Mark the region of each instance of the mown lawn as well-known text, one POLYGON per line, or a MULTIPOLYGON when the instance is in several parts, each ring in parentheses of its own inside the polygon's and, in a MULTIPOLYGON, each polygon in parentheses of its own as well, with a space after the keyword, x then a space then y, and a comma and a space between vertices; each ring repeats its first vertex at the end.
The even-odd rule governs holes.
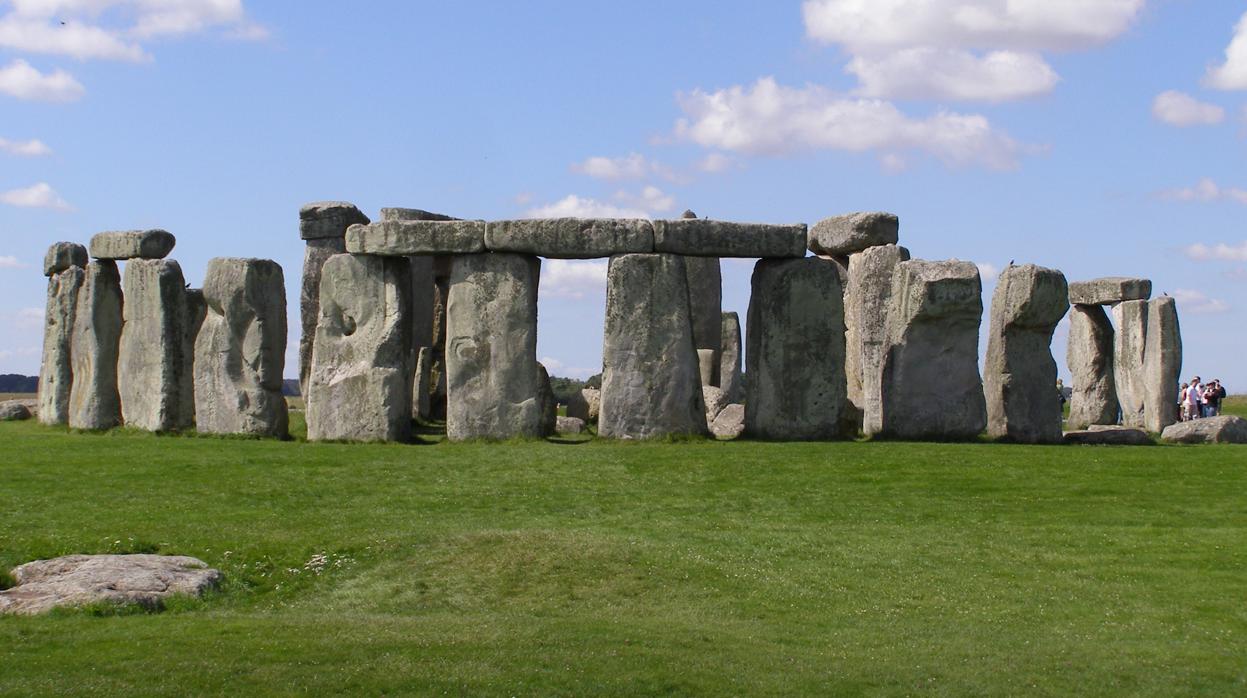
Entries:
POLYGON ((226 573, 224 588, 203 601, 175 603, 163 613, 58 612, 46 617, 0 617, 0 695, 126 693, 159 695, 294 693, 548 695, 1015 694, 1242 695, 1247 684, 1247 447, 1031 447, 979 444, 558 443, 355 445, 180 437, 134 433, 78 434, 22 423, 0 425, 0 570, 32 559, 78 552, 154 551, 197 556, 226 573))

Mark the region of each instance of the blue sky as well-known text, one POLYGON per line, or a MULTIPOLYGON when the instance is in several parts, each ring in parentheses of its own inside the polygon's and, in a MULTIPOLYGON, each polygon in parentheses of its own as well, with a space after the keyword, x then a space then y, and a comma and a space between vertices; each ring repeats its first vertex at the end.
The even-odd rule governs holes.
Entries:
MULTIPOLYGON (((559 214, 677 216, 686 208, 717 219, 806 223, 853 210, 887 210, 900 215, 902 243, 921 259, 972 259, 984 270, 989 305, 992 273, 1012 260, 1059 268, 1073 281, 1106 275, 1144 275, 1180 301, 1187 373, 1222 377, 1233 391, 1247 391, 1247 371, 1240 358, 1247 287, 1247 108, 1247 4, 1189 0, 833 0, 774 2, 297 3, 220 0, 0 0, 0 372, 34 373, 38 367, 45 285, 39 262, 48 244, 112 229, 163 227, 178 236, 174 257, 197 286, 211 256, 267 256, 285 268, 292 321, 288 356, 297 345, 298 207, 308 201, 345 198, 375 217, 382 206, 409 206, 480 219, 559 214)), ((545 262, 538 351, 556 374, 586 375, 600 364, 605 262, 545 262)), ((724 261, 724 307, 745 314, 752 261, 724 261)), ((1063 327, 1053 349, 1063 365, 1063 327)))

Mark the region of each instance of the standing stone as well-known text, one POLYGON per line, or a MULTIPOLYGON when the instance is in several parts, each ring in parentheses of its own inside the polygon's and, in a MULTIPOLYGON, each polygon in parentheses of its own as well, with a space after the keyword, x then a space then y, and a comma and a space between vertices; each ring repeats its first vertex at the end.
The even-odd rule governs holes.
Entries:
POLYGON ((119 346, 118 385, 124 422, 129 426, 152 431, 167 431, 189 426, 194 416, 187 413, 185 392, 192 359, 185 353, 189 323, 186 288, 180 265, 174 260, 133 259, 127 262, 123 282, 123 325, 119 346))
MULTIPOLYGON (((721 349, 722 282, 720 260, 715 257, 685 257, 685 267, 687 276, 692 317, 694 343, 696 348, 711 350, 717 354, 721 349)), ((711 385, 719 385, 718 365, 713 367, 711 385)))
POLYGON ((507 439, 517 437, 539 437, 545 435, 547 419, 540 365, 536 359, 538 287, 541 261, 535 256, 505 253, 486 253, 453 257, 449 293, 446 308, 447 342, 446 346, 447 436, 452 442, 473 439, 507 439))
POLYGON ((721 314, 721 332, 722 346, 719 359, 720 368, 719 385, 730 403, 741 403, 744 398, 744 387, 742 378, 741 331, 738 314, 734 312, 726 312, 721 314))
POLYGON ((846 377, 848 398, 857 413, 862 415, 862 430, 870 435, 882 429, 880 372, 887 338, 886 316, 892 289, 892 276, 897 264, 910 259, 910 252, 904 247, 891 244, 871 247, 850 255, 848 266, 848 282, 845 297, 846 349, 846 377))
POLYGON ((1098 305, 1072 305, 1071 310, 1067 354, 1067 366, 1071 374, 1072 386, 1068 427, 1073 430, 1080 430, 1092 425, 1114 425, 1118 423, 1119 408, 1115 386, 1113 358, 1114 348, 1114 329, 1104 308, 1098 305))
POLYGON ((435 287, 433 313, 433 353, 430 384, 430 413, 433 419, 445 420, 447 414, 446 357, 447 336, 446 315, 446 303, 449 295, 451 262, 452 256, 434 257, 434 281, 435 287))
POLYGON ((541 410, 541 436, 552 436, 557 432, 558 418, 558 402, 551 385, 549 374, 544 365, 538 362, 539 380, 539 402, 541 410))
POLYGON ((195 420, 196 392, 194 367, 195 353, 195 344, 201 328, 207 316, 208 308, 203 289, 186 288, 185 292, 187 315, 187 322, 184 337, 184 354, 187 358, 188 364, 183 375, 181 392, 183 413, 187 427, 195 420))
POLYGON ((194 345, 194 384, 196 424, 199 433, 243 434, 284 437, 288 434, 288 411, 282 391, 286 341, 286 311, 284 277, 280 266, 271 260, 232 258, 214 258, 209 261, 202 294, 206 302, 206 315, 194 345))
POLYGON ((842 419, 846 404, 844 307, 840 275, 833 262, 815 257, 791 260, 763 259, 754 268, 747 326, 747 360, 748 399, 745 404, 745 432, 756 438, 775 440, 823 440, 840 438, 845 431, 842 419))
POLYGON ((987 420, 985 398, 978 366, 978 339, 983 308, 979 272, 973 263, 953 260, 944 262, 913 260, 897 263, 887 315, 887 337, 880 373, 882 417, 881 435, 909 439, 974 439, 984 430, 987 420))
POLYGON ((718 377, 719 367, 719 357, 717 352, 712 349, 697 349, 698 362, 699 366, 699 378, 703 386, 716 386, 719 381, 718 377))
POLYGON ((1132 427, 1144 427, 1145 396, 1144 379, 1144 364, 1148 316, 1148 300, 1129 300, 1114 306, 1112 311, 1116 327, 1113 359, 1114 381, 1121 413, 1121 425, 1132 427))
POLYGON ((319 316, 320 285, 323 265, 331 256, 345 252, 345 231, 350 225, 370 223, 369 219, 352 204, 345 202, 311 202, 300 209, 300 236, 306 243, 302 274, 300 299, 301 319, 301 331, 299 351, 300 390, 303 397, 308 395, 312 353, 319 316))
POLYGON ((599 417, 601 394, 601 390, 587 387, 573 393, 569 398, 566 410, 567 416, 581 419, 587 424, 597 422, 599 417))
POLYGON ((423 346, 418 349, 416 365, 413 382, 413 416, 423 421, 427 421, 431 418, 430 411, 430 395, 431 387, 430 383, 432 367, 432 346, 423 346))
POLYGON ((708 435, 697 354, 694 346, 685 259, 675 254, 628 254, 611 257, 608 270, 599 435, 612 438, 651 438, 677 434, 708 435))
POLYGON ((1062 439, 1062 406, 1056 390, 1057 367, 1051 353, 1051 340, 1057 324, 1069 309, 1067 281, 1060 271, 1028 264, 1007 267, 1000 275, 993 297, 984 378, 989 435, 1022 443, 1060 443, 1062 439))
POLYGON ((412 369, 407 365, 411 357, 410 266, 406 258, 389 258, 339 253, 325 262, 320 282, 319 319, 316 327, 306 404, 308 440, 408 441, 412 432, 411 407, 412 369))
POLYGON ((122 420, 117 371, 123 319, 123 300, 120 274, 116 262, 109 260, 96 260, 87 265, 83 284, 78 295, 72 342, 73 383, 68 420, 69 426, 76 429, 107 429, 120 425, 122 420))
MULTIPOLYGON (((53 271, 49 276, 46 306, 42 358, 39 376, 38 397, 39 401, 38 416, 40 422, 49 425, 62 425, 67 423, 70 409, 70 398, 73 380, 71 353, 71 344, 79 291, 85 278, 85 272, 81 266, 68 266, 60 271, 53 271)), ((49 250, 50 257, 54 251, 49 250)))
POLYGON ((1180 376, 1182 364, 1182 343, 1175 301, 1171 296, 1160 296, 1149 301, 1143 380, 1145 407, 1144 411, 1145 427, 1149 432, 1162 433, 1166 427, 1177 422, 1177 408, 1180 376))

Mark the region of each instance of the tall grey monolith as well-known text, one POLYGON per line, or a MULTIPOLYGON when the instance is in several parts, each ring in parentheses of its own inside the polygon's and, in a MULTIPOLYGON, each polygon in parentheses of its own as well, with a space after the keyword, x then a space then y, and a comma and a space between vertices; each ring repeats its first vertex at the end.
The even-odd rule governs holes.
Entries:
POLYGON ((1114 425, 1118 423, 1119 409, 1115 387, 1113 361, 1114 345, 1114 329, 1104 308, 1099 305, 1076 305, 1071 306, 1067 356, 1067 364, 1071 377, 1070 409, 1067 423, 1069 430, 1080 430, 1092 425, 1114 425))
POLYGON ((688 281, 694 344, 698 350, 708 350, 712 352, 714 361, 710 366, 710 381, 707 385, 718 386, 720 381, 718 359, 722 344, 722 282, 720 260, 716 257, 690 257, 685 257, 685 265, 688 281))
POLYGON ((796 259, 763 259, 756 264, 752 277, 746 336, 746 379, 748 383, 744 433, 755 438, 778 440, 825 440, 839 438, 846 434, 843 419, 846 404, 844 307, 840 273, 833 262, 815 257, 796 259))
POLYGON ((308 440, 385 441, 408 441, 412 434, 411 323, 410 265, 407 258, 341 254, 330 257, 321 268, 319 307, 306 400, 308 440))
POLYGON ((671 254, 628 254, 612 256, 608 268, 606 313, 603 352, 603 370, 598 435, 610 438, 652 438, 679 434, 708 435, 697 351, 694 345, 685 258, 671 254))
POLYGON ((188 427, 195 420, 196 394, 194 365, 195 355, 195 343, 207 315, 208 309, 203 289, 187 288, 185 292, 187 315, 187 322, 184 334, 183 355, 187 357, 187 365, 183 374, 180 392, 182 399, 182 411, 188 427))
POLYGON ((734 312, 723 312, 721 318, 721 332, 722 348, 720 354, 720 387, 730 403, 741 403, 744 398, 744 387, 742 377, 742 336, 738 314, 734 312))
POLYGON ((1144 367, 1149 300, 1129 300, 1117 304, 1112 310, 1116 328, 1114 338, 1114 380, 1123 426, 1144 427, 1145 397, 1144 378, 1144 367))
POLYGON ((193 413, 188 413, 186 393, 193 358, 186 353, 189 323, 186 287, 181 269, 177 261, 166 259, 130 259, 126 264, 123 282, 123 326, 119 343, 118 386, 123 418, 126 425, 151 431, 165 431, 188 427, 193 420, 193 413))
POLYGON ((1016 266, 1011 265, 1001 272, 992 300, 988 344, 983 376, 985 389, 989 436, 1021 443, 1060 443, 1062 439, 1062 405, 1056 389, 1057 367, 1051 352, 1051 342, 1056 326, 1069 308, 1067 280, 1060 271, 1028 264, 1016 266))
POLYGON ((346 251, 344 238, 346 229, 355 224, 368 224, 370 219, 351 203, 338 201, 324 201, 305 204, 300 210, 300 236, 306 243, 302 272, 300 299, 301 321, 301 333, 299 345, 299 373, 301 395, 307 396, 312 353, 319 316, 319 290, 324 262, 332 256, 346 251))
POLYGON ((48 277, 42 356, 38 386, 39 422, 49 425, 67 424, 69 415, 73 375, 71 344, 79 292, 85 277, 85 271, 78 263, 85 263, 85 247, 72 243, 56 243, 50 247, 45 258, 45 273, 48 277))
POLYGON ((1149 432, 1162 433, 1165 428, 1177 422, 1177 407, 1183 348, 1175 300, 1169 296, 1159 296, 1149 301, 1143 380, 1145 409, 1144 413, 1145 427, 1149 432))
POLYGON ((421 420, 427 421, 431 418, 430 411, 430 402, 432 358, 432 347, 428 346, 418 347, 415 372, 413 378, 413 416, 421 420))
POLYGON ((453 256, 446 309, 446 343, 447 437, 452 441, 544 436, 546 416, 540 367, 536 359, 538 286, 540 274, 540 259, 530 255, 506 253, 487 253, 453 256))
POLYGON ((893 244, 872 246, 849 255, 848 282, 845 297, 846 351, 846 375, 848 399, 862 417, 862 428, 865 433, 876 433, 882 428, 880 372, 887 336, 886 319, 889 300, 891 296, 893 271, 898 263, 911 259, 909 251, 904 247, 893 244))
POLYGON ((123 322, 123 302, 121 278, 116 262, 112 260, 94 260, 87 265, 84 280, 78 295, 72 342, 73 383, 68 420, 69 426, 78 429, 109 429, 122 423, 121 405, 118 389, 118 367, 119 345, 123 322))
POLYGON ((270 260, 242 258, 213 258, 209 262, 203 286, 206 314, 194 345, 194 368, 196 428, 202 433, 255 435, 285 437, 288 432, 288 411, 282 388, 287 331, 284 277, 280 265, 270 260))
POLYGON ((985 398, 978 366, 978 339, 982 314, 981 281, 977 267, 971 262, 910 260, 896 264, 887 317, 887 338, 880 370, 882 420, 881 435, 907 439, 973 439, 983 431, 987 420, 985 398))

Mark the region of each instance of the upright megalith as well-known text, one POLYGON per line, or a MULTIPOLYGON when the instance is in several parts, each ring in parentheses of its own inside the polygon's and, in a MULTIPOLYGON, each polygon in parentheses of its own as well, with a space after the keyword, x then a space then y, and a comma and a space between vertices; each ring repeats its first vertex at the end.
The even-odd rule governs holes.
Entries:
POLYGON ((194 344, 194 385, 196 428, 201 433, 242 434, 285 437, 288 430, 287 404, 281 390, 284 369, 287 328, 284 279, 281 267, 271 260, 235 258, 214 258, 209 261, 203 289, 207 312, 194 344))
POLYGON ((743 401, 745 394, 742 376, 742 336, 738 313, 725 311, 721 316, 721 336, 722 346, 720 354, 719 386, 731 403, 738 403, 743 401))
POLYGON ((151 230, 113 231, 99 233, 93 236, 90 242, 90 256, 97 259, 119 260, 140 259, 164 259, 173 249, 177 240, 172 234, 164 230, 155 229, 151 230))
POLYGON ((116 262, 111 260, 95 260, 86 265, 84 281, 78 293, 72 340, 73 387, 71 392, 68 419, 69 426, 78 429, 106 429, 121 425, 122 419, 118 382, 119 346, 123 322, 123 302, 121 278, 116 262))
POLYGON ((421 420, 427 421, 431 419, 431 404, 430 399, 432 386, 431 386, 433 351, 432 346, 422 346, 417 349, 415 370, 413 378, 413 416, 421 420))
POLYGON ((606 317, 605 321, 599 435, 610 438, 650 438, 681 434, 708 435, 697 354, 694 346, 685 259, 675 254, 628 254, 612 257, 608 267, 606 317))
POLYGON ((541 368, 536 359, 538 287, 541 261, 535 256, 504 253, 486 253, 456 256, 452 260, 446 312, 446 343, 447 437, 453 441, 545 436, 548 420, 541 368))
POLYGON ((884 212, 859 212, 825 219, 816 224, 809 230, 808 247, 813 254, 837 257, 844 257, 876 246, 895 245, 899 238, 899 221, 896 215, 884 212))
POLYGON ((411 305, 410 266, 407 259, 345 254, 332 255, 322 266, 318 312, 306 398, 306 416, 309 440, 386 441, 408 441, 412 433, 411 305))
POLYGON ((118 386, 123 418, 127 425, 151 431, 165 431, 188 427, 193 420, 193 414, 187 410, 188 399, 184 391, 188 389, 192 358, 187 352, 187 337, 190 324, 186 288, 181 268, 176 261, 164 259, 131 259, 126 265, 123 281, 123 326, 119 343, 118 386))
POLYGON ((1160 296, 1149 301, 1143 377, 1144 403, 1144 426, 1149 432, 1162 433, 1165 428, 1178 421, 1177 408, 1180 376, 1182 364, 1182 342, 1175 300, 1169 296, 1160 296))
POLYGON ((338 201, 308 203, 300 209, 300 236, 306 243, 300 292, 301 332, 299 347, 299 373, 301 394, 307 396, 312 354, 319 314, 320 285, 323 265, 333 255, 346 252, 345 235, 347 228, 355 224, 366 224, 371 221, 354 204, 338 201))
POLYGON ((1143 427, 1145 406, 1144 367, 1149 300, 1128 300, 1115 305, 1112 311, 1115 324, 1113 366, 1115 387, 1121 414, 1121 424, 1130 427, 1143 427))
POLYGON ((849 256, 847 289, 844 300, 846 332, 846 353, 845 368, 848 399, 862 419, 862 428, 865 433, 876 433, 882 429, 880 372, 887 339, 886 317, 892 290, 892 279, 895 266, 910 259, 910 252, 904 247, 893 244, 868 247, 849 256))
POLYGON ((745 434, 756 438, 778 440, 823 440, 839 438, 845 434, 843 419, 846 402, 844 308, 840 275, 833 262, 815 257, 789 260, 765 259, 758 262, 753 273, 746 336, 748 398, 745 404, 745 434))
POLYGON ((63 242, 52 245, 45 256, 44 268, 48 281, 43 344, 38 390, 39 407, 38 414, 40 422, 50 425, 60 425, 68 422, 73 375, 71 344, 79 292, 85 277, 85 271, 79 263, 85 263, 86 257, 85 248, 74 243, 63 242))
POLYGON ((992 300, 984 379, 989 435, 1022 443, 1060 443, 1062 439, 1062 407, 1056 391, 1057 367, 1051 353, 1051 342, 1056 326, 1069 308, 1067 281, 1060 271, 1028 264, 1018 266, 1010 265, 1000 274, 992 300))
POLYGON ((196 392, 194 367, 195 353, 195 344, 201 328, 207 316, 208 308, 203 289, 186 288, 185 294, 187 313, 187 321, 184 334, 183 355, 187 357, 188 364, 183 374, 181 390, 183 415, 188 426, 195 420, 196 392))
POLYGON ((706 366, 709 371, 709 385, 718 386, 720 381, 718 360, 722 345, 722 280, 719 257, 693 257, 685 257, 685 266, 688 283, 694 345, 700 351, 705 350, 710 352, 706 366))
POLYGON ((1072 430, 1080 430, 1092 425, 1114 425, 1118 423, 1119 408, 1114 378, 1114 329, 1103 306, 1074 304, 1071 308, 1067 353, 1067 364, 1072 380, 1068 426, 1072 430))
POLYGON ((881 399, 881 435, 909 439, 973 439, 983 431, 987 420, 985 398, 978 366, 978 340, 982 313, 981 282, 977 267, 971 262, 910 260, 896 264, 887 316, 887 338, 880 371, 881 399))

